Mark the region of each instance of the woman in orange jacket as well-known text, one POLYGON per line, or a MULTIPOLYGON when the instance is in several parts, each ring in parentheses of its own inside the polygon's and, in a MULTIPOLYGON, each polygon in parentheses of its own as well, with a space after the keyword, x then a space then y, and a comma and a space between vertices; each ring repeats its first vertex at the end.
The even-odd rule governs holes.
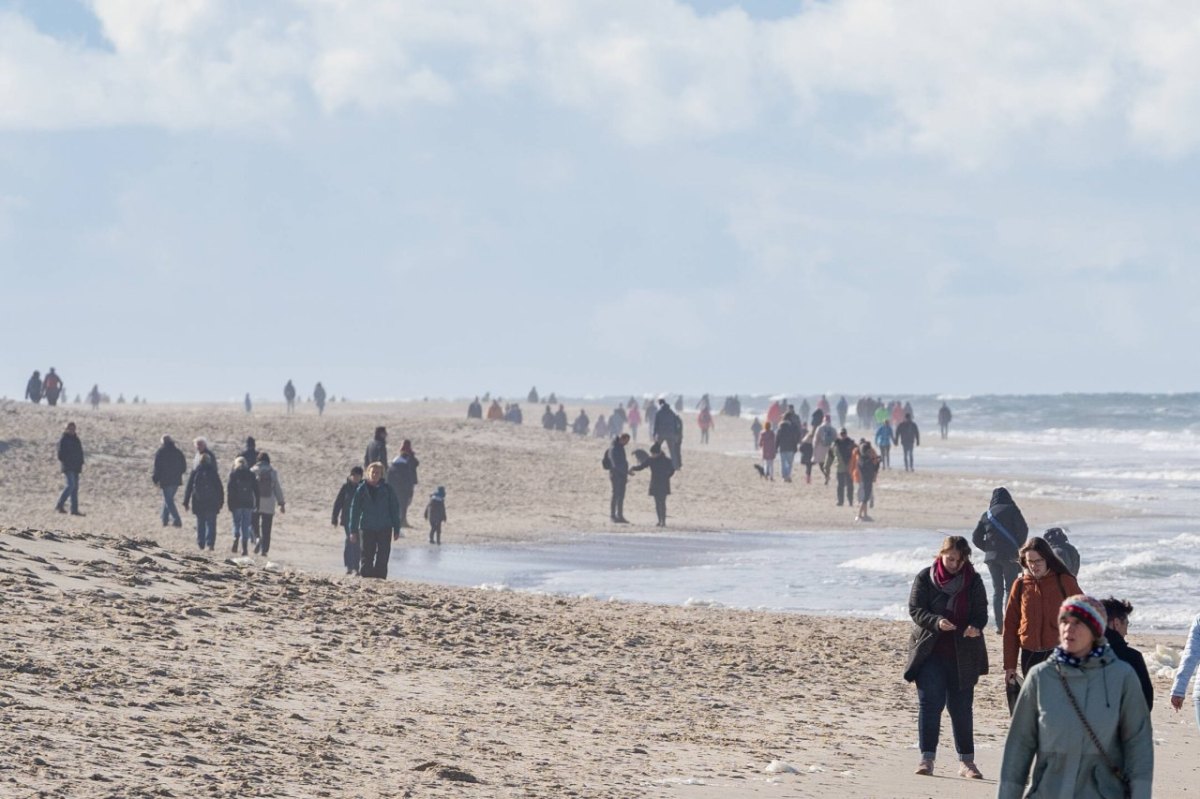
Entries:
POLYGON ((1025 572, 1013 584, 1005 610, 1003 622, 1003 664, 1006 683, 1015 681, 1018 656, 1023 675, 1047 658, 1059 641, 1058 622, 1059 608, 1066 598, 1082 593, 1076 580, 1045 540, 1039 537, 1030 537, 1020 548, 1018 557, 1025 572))

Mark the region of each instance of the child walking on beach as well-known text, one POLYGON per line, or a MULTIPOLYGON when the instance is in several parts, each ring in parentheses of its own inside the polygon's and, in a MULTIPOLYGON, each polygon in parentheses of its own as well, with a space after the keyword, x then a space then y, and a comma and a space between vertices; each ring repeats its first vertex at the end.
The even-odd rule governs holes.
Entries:
POLYGON ((439 486, 431 496, 424 513, 425 518, 430 522, 429 543, 441 546, 441 527, 447 519, 445 503, 446 492, 444 486, 439 486))

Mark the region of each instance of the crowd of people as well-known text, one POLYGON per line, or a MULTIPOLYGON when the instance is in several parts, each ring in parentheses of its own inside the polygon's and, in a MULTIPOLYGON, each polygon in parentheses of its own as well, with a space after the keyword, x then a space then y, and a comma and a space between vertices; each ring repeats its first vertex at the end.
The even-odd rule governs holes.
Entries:
MULTIPOLYGON (((1007 489, 999 486, 971 536, 991 575, 993 626, 1003 641, 1002 680, 1012 714, 1001 765, 998 796, 1002 799, 1037 796, 1068 797, 1151 797, 1154 760, 1150 715, 1155 693, 1143 655, 1125 641, 1133 604, 1115 597, 1099 600, 1083 592, 1077 580, 1081 556, 1062 527, 1049 528, 1042 536, 1030 536, 1028 523, 1007 489)), ((972 545, 964 536, 948 536, 930 566, 919 571, 910 590, 909 613, 913 625, 903 679, 916 684, 918 704, 919 775, 934 774, 943 712, 949 715, 960 776, 977 780, 983 776, 975 763, 973 708, 975 687, 990 670, 983 636, 989 621, 987 588, 972 562, 972 545)), ((1200 658, 1200 616, 1196 616, 1170 692, 1171 705, 1178 711, 1200 658)), ((1200 682, 1195 689, 1196 719, 1200 726, 1200 682)))

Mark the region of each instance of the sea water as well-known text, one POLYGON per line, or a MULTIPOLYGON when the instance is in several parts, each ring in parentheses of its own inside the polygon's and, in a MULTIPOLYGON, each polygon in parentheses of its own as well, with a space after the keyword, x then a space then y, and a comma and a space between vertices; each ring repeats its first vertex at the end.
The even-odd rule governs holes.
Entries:
MULTIPOLYGON (((898 397, 911 402, 925 444, 916 451, 916 468, 978 476, 981 497, 987 497, 997 474, 1017 499, 1034 496, 1097 501, 1119 506, 1133 519, 1070 525, 1070 537, 1083 556, 1079 584, 1092 595, 1125 597, 1135 604, 1134 625, 1163 630, 1183 630, 1200 610, 1200 394, 1172 395, 1092 395, 944 397, 954 414, 950 435, 964 445, 940 448, 936 417, 942 396, 898 397)), ((906 618, 908 592, 916 572, 929 564, 945 533, 971 534, 977 515, 954 531, 920 531, 869 526, 848 531, 573 535, 555 543, 399 550, 393 553, 393 569, 404 579, 672 604, 697 603, 820 614, 896 619, 906 618)), ((765 397, 742 397, 744 415, 762 414, 771 400, 765 397)), ((853 406, 857 397, 848 396, 850 432, 861 436, 853 406)), ((886 508, 886 479, 878 490, 886 508)), ((990 580, 982 563, 978 564, 990 593, 990 580)))

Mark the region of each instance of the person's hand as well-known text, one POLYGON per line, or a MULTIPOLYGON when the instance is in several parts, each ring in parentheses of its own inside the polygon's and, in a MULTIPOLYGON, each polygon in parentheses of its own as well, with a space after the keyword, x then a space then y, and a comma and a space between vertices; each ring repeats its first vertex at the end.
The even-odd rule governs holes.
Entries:
POLYGON ((1012 683, 1016 681, 1016 669, 1004 669, 1004 677, 1005 683, 1012 683))
POLYGON ((398 541, 400 534, 398 531, 394 531, 393 534, 393 541, 398 541))
POLYGON ((964 637, 968 638, 972 638, 979 637, 981 633, 979 629, 973 626, 968 626, 964 631, 964 637))
POLYGON ((1170 699, 1170 703, 1173 708, 1178 712, 1181 708, 1185 697, 1181 696, 1173 695, 1170 699))
POLYGON ((349 542, 353 544, 357 543, 358 535, 353 533, 349 535, 349 542))
POLYGON ((190 509, 188 503, 184 503, 183 506, 184 510, 186 511, 190 509))
POLYGON ((281 514, 283 514, 286 512, 284 503, 280 503, 279 509, 281 514))
POLYGON ((957 629, 955 625, 947 619, 939 619, 938 625, 938 629, 945 632, 950 631, 957 629))

